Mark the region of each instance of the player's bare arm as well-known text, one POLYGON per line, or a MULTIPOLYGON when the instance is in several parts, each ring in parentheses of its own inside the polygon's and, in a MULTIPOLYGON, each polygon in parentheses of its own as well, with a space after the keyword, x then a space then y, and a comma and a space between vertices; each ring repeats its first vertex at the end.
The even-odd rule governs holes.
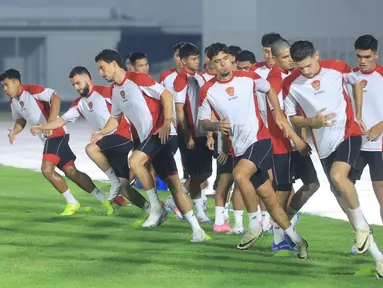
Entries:
POLYGON ((62 127, 69 122, 60 117, 56 119, 51 122, 44 124, 38 124, 34 126, 32 126, 31 131, 32 134, 35 135, 41 132, 49 130, 54 130, 62 127))
POLYGON ((172 93, 165 89, 161 94, 161 103, 163 108, 164 118, 164 124, 163 126, 159 128, 158 133, 160 140, 161 138, 161 143, 164 144, 166 143, 169 137, 170 131, 170 125, 172 124, 173 118, 173 97, 172 93))
MULTIPOLYGON (((214 145, 215 141, 213 135, 214 133, 210 131, 208 132, 207 133, 207 142, 206 144, 209 149, 213 151, 214 149, 214 145)), ((214 113, 212 111, 211 118, 212 122, 216 122, 217 120, 214 113)))
POLYGON ((191 133, 189 124, 185 116, 184 107, 184 103, 175 103, 176 107, 177 123, 181 129, 184 135, 187 146, 190 146, 189 150, 190 148, 191 150, 193 145, 194 147, 194 141, 192 137, 191 138, 191 133))
POLYGON ((50 99, 50 102, 51 106, 49 118, 48 117, 48 122, 51 122, 57 119, 58 113, 59 115, 61 105, 61 101, 58 95, 54 93, 53 93, 50 99))
POLYGON ((355 117, 361 128, 364 133, 365 131, 366 133, 367 129, 362 119, 362 113, 363 93, 363 87, 361 82, 356 82, 358 83, 352 84, 352 91, 354 99, 355 105, 355 117))
POLYGON ((229 152, 229 146, 228 137, 222 134, 221 135, 222 145, 222 149, 218 156, 217 161, 221 164, 225 164, 227 160, 229 152))
POLYGON ((319 110, 315 116, 310 118, 306 118, 301 116, 296 115, 290 116, 290 120, 293 125, 297 127, 307 127, 311 128, 316 129, 324 127, 330 127, 335 125, 336 120, 333 119, 337 116, 336 115, 335 113, 326 114, 322 113, 328 108, 324 108, 320 110, 319 110))
POLYGON ((25 128, 27 121, 23 118, 21 118, 16 120, 13 128, 12 129, 8 129, 9 131, 8 135, 10 144, 13 144, 14 140, 16 136, 17 135, 25 128))
POLYGON ((216 132, 220 131, 221 133, 225 135, 229 135, 231 130, 231 125, 227 120, 227 118, 225 118, 217 122, 212 122, 212 121, 207 119, 203 120, 199 120, 199 126, 202 131, 209 131, 216 132))

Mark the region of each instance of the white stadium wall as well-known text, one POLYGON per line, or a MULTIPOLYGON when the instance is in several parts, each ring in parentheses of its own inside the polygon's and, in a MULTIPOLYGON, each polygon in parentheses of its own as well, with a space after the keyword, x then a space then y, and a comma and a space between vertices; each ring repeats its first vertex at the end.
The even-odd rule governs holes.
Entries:
POLYGON ((320 1, 296 0, 238 0, 234 2, 229 0, 209 0, 203 2, 203 45, 206 46, 213 42, 221 41, 230 45, 237 45, 256 53, 257 58, 262 59, 260 42, 263 34, 270 32, 278 32, 291 41, 306 39, 313 41, 317 49, 322 52, 322 58, 338 58, 354 64, 353 43, 357 37, 363 34, 372 34, 383 42, 383 33, 382 29, 383 19, 379 16, 383 8, 383 0, 370 0, 365 3, 357 0, 324 0, 320 1))
POLYGON ((117 45, 120 40, 120 31, 85 31, 55 32, 48 34, 46 41, 47 47, 47 77, 46 81, 52 88, 56 89, 64 100, 72 100, 77 97, 77 93, 71 85, 68 76, 72 68, 79 65, 87 67, 96 83, 107 83, 99 76, 97 67, 94 58, 101 50, 107 48, 116 49, 117 45))

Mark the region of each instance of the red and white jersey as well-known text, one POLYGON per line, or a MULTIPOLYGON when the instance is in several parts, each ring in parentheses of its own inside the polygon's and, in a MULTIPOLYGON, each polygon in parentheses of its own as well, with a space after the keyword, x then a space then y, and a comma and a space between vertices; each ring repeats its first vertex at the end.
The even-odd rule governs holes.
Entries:
MULTIPOLYGON (((383 111, 382 107, 383 103, 383 66, 377 65, 374 70, 368 73, 362 73, 359 68, 355 68, 354 72, 360 77, 363 88, 363 96, 362 113, 363 121, 367 127, 369 129, 383 120, 383 111)), ((367 141, 367 135, 363 135, 362 142, 362 146, 361 150, 366 151, 382 151, 383 146, 382 141, 382 134, 377 141, 367 141)))
POLYGON ((269 133, 260 116, 257 99, 254 95, 255 91, 259 91, 265 93, 269 92, 270 86, 269 82, 252 72, 246 71, 233 71, 233 76, 229 81, 221 82, 215 78, 208 82, 201 88, 200 95, 200 102, 198 114, 198 120, 204 120, 211 119, 211 114, 213 111, 218 120, 225 118, 231 123, 231 132, 229 138, 229 143, 231 151, 234 157, 242 156, 252 144, 260 140, 270 138, 269 133))
MULTIPOLYGON (((161 95, 166 89, 165 87, 153 80, 151 76, 143 73, 127 72, 124 80, 120 83, 115 83, 112 87, 112 97, 111 102, 112 104, 111 115, 118 117, 123 113, 135 128, 141 142, 156 133, 160 127, 164 124, 164 120, 163 109, 161 101, 161 95)), ((170 135, 176 135, 175 130, 172 124, 170 135)))
POLYGON ((203 71, 199 73, 204 79, 207 83, 209 81, 217 75, 210 73, 206 71, 203 71))
MULTIPOLYGON (((267 78, 271 69, 267 64, 266 62, 261 62, 254 64, 250 69, 250 71, 252 71, 256 73, 264 79, 268 79, 267 78)), ((256 92, 256 93, 258 100, 259 107, 262 118, 265 124, 268 125, 267 120, 267 115, 266 102, 267 97, 266 97, 265 93, 256 92)))
MULTIPOLYGON (((112 87, 99 85, 94 85, 88 96, 84 97, 79 97, 72 103, 71 108, 61 117, 65 120, 72 123, 76 121, 79 117, 83 117, 88 123, 91 127, 93 131, 97 131, 103 128, 111 116, 110 112, 111 110, 111 103, 112 87)), ((128 139, 132 140, 129 124, 125 118, 126 117, 122 117, 119 125, 117 129, 110 134, 118 134, 128 139)))
POLYGON ((298 70, 293 71, 292 74, 285 78, 283 82, 283 91, 285 99, 284 105, 286 114, 290 116, 298 114, 298 107, 303 116, 309 118, 315 117, 319 110, 326 108, 323 114, 335 113, 335 125, 331 127, 324 127, 317 129, 312 129, 312 135, 314 144, 318 152, 320 159, 324 159, 337 149, 341 142, 351 136, 363 135, 361 129, 355 120, 352 105, 349 97, 345 89, 344 84, 351 84, 359 83, 360 79, 358 75, 352 72, 351 68, 344 61, 326 60, 319 61, 320 69, 314 77, 309 79, 301 75, 298 70))
POLYGON ((173 97, 173 112, 174 118, 176 118, 175 101, 174 81, 175 81, 176 78, 178 73, 176 69, 177 68, 173 68, 165 71, 160 74, 159 83, 172 93, 173 97))
POLYGON ((182 70, 177 76, 174 83, 174 87, 176 95, 175 98, 175 104, 180 103, 184 104, 185 117, 188 122, 191 131, 190 131, 193 137, 202 137, 207 135, 199 131, 198 126, 198 111, 200 87, 201 87, 206 83, 203 77, 197 73, 192 74, 186 71, 187 70, 182 70))
MULTIPOLYGON (((33 126, 39 124, 46 124, 49 118, 51 106, 50 105, 50 101, 53 94, 56 94, 55 90, 37 85, 29 84, 24 84, 22 87, 22 93, 17 97, 11 99, 11 105, 12 116, 15 120, 23 118, 26 120, 29 126, 33 126)), ((61 137, 68 133, 66 126, 54 130, 52 135, 47 138, 61 137)), ((45 143, 46 138, 42 133, 37 134, 41 140, 45 143)))
MULTIPOLYGON (((293 147, 291 141, 285 137, 283 133, 276 123, 271 112, 272 108, 270 104, 266 105, 267 111, 267 115, 268 127, 272 142, 273 146, 273 154, 284 154, 292 151, 293 147)), ((278 97, 279 103, 282 110, 284 109, 283 100, 282 85, 283 81, 290 73, 281 69, 281 68, 277 66, 273 66, 273 67, 268 75, 267 79, 272 87, 275 91, 278 97)))

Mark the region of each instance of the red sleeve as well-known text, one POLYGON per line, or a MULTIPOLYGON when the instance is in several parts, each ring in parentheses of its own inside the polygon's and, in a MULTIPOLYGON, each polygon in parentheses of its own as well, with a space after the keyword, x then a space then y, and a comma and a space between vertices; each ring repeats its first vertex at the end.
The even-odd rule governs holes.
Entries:
POLYGON ((38 94, 44 92, 45 88, 43 86, 32 84, 24 84, 23 87, 23 89, 33 95, 34 94, 38 94))
POLYGON ((148 87, 155 85, 157 83, 150 75, 142 73, 132 72, 127 72, 126 74, 126 78, 130 80, 139 86, 148 87))
POLYGON ((175 79, 174 84, 174 90, 176 93, 180 92, 188 85, 187 76, 184 72, 179 72, 181 73, 178 73, 175 79))
POLYGON ((270 73, 267 78, 267 82, 268 80, 271 86, 275 91, 277 95, 282 91, 282 85, 283 81, 281 73, 270 73))
POLYGON ((76 107, 81 99, 81 97, 79 97, 75 99, 72 103, 70 107, 71 108, 76 107))

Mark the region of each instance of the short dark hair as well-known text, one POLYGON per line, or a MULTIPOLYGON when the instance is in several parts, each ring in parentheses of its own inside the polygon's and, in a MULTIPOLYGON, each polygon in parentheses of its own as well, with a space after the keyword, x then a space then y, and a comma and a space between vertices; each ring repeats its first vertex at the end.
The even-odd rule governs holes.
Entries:
POLYGON ((84 75, 82 74, 88 75, 91 80, 91 75, 87 68, 86 68, 82 66, 77 66, 73 68, 69 74, 69 79, 71 79, 78 75, 84 75))
POLYGON ((355 41, 354 46, 355 50, 370 50, 374 52, 376 52, 378 49, 378 41, 374 36, 370 35, 362 35, 355 41))
POLYGON ((19 80, 21 83, 21 76, 19 71, 15 69, 9 69, 7 70, 1 74, 0 75, 0 81, 4 81, 6 79, 19 80))
POLYGON ((186 44, 186 42, 180 42, 176 44, 173 46, 173 54, 177 52, 176 51, 180 49, 182 46, 186 44))
POLYGON ((229 49, 226 44, 221 43, 217 42, 210 45, 210 47, 207 52, 207 57, 210 59, 215 56, 222 52, 229 54, 229 49))
POLYGON ((134 52, 129 55, 129 60, 132 65, 135 65, 135 63, 138 59, 139 60, 147 58, 147 55, 145 53, 139 52, 134 52))
POLYGON ((252 52, 248 50, 243 50, 237 54, 236 57, 236 61, 242 62, 247 61, 248 61, 253 64, 256 63, 256 58, 253 52, 252 52))
POLYGON ((123 66, 120 54, 116 51, 111 49, 105 49, 100 52, 100 53, 96 55, 95 60, 96 63, 100 61, 103 61, 109 64, 115 61, 119 67, 123 68, 123 66))
POLYGON ((290 50, 291 57, 293 61, 298 62, 313 56, 315 52, 316 51, 312 42, 305 40, 301 40, 296 42, 291 45, 290 50))
POLYGON ((264 34, 261 40, 261 43, 262 47, 271 47, 272 44, 277 40, 281 38, 282 38, 280 34, 273 32, 271 33, 264 34))
POLYGON ((181 59, 185 59, 189 57, 190 56, 195 56, 200 55, 200 51, 198 47, 195 45, 191 43, 186 43, 180 48, 179 53, 181 59))
POLYGON ((228 47, 229 53, 231 55, 236 57, 238 53, 242 51, 242 49, 238 46, 237 46, 232 45, 228 47))

